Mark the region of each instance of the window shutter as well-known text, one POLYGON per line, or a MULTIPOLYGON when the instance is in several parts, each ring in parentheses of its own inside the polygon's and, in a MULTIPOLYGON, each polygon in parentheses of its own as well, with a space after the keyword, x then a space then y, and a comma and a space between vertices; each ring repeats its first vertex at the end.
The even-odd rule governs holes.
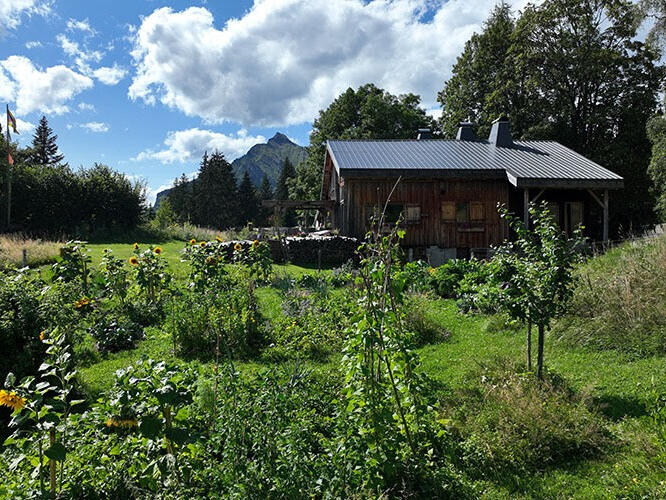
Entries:
POLYGON ((482 202, 470 202, 470 221, 481 221, 485 220, 485 204, 482 202))

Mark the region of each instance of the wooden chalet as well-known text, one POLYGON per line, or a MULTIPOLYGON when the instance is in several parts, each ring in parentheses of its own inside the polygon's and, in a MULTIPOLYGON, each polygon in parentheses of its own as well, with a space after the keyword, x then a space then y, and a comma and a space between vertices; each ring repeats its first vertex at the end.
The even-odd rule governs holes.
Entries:
POLYGON ((512 139, 508 119, 495 120, 487 140, 476 138, 471 123, 461 123, 456 140, 429 139, 423 129, 416 140, 380 140, 332 141, 327 142, 321 198, 332 210, 332 224, 344 235, 362 238, 368 229, 372 214, 385 204, 397 180, 401 179, 392 194, 386 212, 387 222, 395 221, 402 213, 406 232, 403 244, 414 257, 428 257, 435 261, 484 253, 490 247, 502 243, 508 236, 507 224, 498 216, 497 206, 504 203, 511 212, 528 220, 527 209, 529 202, 545 200, 562 230, 570 232, 582 223, 587 235, 596 240, 608 240, 609 191, 623 188, 623 178, 555 141, 516 141, 512 139))

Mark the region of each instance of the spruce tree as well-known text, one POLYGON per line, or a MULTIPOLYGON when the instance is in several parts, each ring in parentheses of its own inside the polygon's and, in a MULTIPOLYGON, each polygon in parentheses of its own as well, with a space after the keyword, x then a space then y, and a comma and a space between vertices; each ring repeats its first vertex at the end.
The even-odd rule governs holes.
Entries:
POLYGON ((220 229, 224 229, 234 226, 238 221, 238 192, 236 179, 231 166, 222 153, 215 151, 210 157, 204 156, 195 185, 196 195, 195 199, 196 209, 196 223, 200 225, 220 229))
POLYGON ((259 216, 259 203, 256 190, 250 178, 248 171, 245 171, 238 189, 238 223, 245 226, 248 222, 256 223, 259 216))
MULTIPOLYGON (((289 200, 289 180, 296 178, 296 172, 294 167, 288 157, 285 157, 276 188, 275 196, 277 200, 289 200)), ((296 225, 296 214, 294 210, 285 210, 280 223, 282 225, 290 227, 296 225)))
POLYGON ((49 126, 46 117, 43 115, 33 136, 32 149, 30 158, 31 163, 39 165, 53 165, 61 163, 65 156, 59 153, 56 141, 57 137, 49 126))

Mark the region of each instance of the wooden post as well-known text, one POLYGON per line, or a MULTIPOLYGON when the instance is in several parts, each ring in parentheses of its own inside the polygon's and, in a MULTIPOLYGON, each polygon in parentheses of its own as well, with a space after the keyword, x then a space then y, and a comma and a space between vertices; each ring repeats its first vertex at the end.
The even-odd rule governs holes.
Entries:
POLYGON ((24 247, 24 249, 22 249, 22 267, 27 267, 28 265, 27 255, 27 251, 24 247))
POLYGON ((529 229, 529 201, 530 203, 529 194, 529 190, 528 188, 524 188, 524 223, 527 229, 528 227, 529 229))
POLYGON ((605 188, 603 199, 603 241, 607 242, 609 238, 609 190, 605 188))

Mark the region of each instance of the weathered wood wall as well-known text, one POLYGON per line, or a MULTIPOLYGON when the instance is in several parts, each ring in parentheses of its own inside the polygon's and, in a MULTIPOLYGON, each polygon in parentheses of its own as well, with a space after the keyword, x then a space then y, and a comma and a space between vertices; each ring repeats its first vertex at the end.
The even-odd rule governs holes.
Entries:
MULTIPOLYGON (((508 233, 506 226, 497 213, 497 203, 508 203, 509 195, 508 182, 504 180, 428 179, 402 179, 391 196, 391 203, 415 204, 421 207, 421 222, 405 224, 406 234, 403 245, 407 247, 424 247, 435 245, 444 248, 484 248, 501 243, 508 233), (484 219, 471 225, 443 219, 441 215, 442 202, 470 202, 483 207, 484 219)), ((364 236, 366 229, 366 207, 384 204, 395 184, 396 179, 346 179, 341 179, 340 199, 344 200, 338 223, 343 234, 360 238, 364 236)))

